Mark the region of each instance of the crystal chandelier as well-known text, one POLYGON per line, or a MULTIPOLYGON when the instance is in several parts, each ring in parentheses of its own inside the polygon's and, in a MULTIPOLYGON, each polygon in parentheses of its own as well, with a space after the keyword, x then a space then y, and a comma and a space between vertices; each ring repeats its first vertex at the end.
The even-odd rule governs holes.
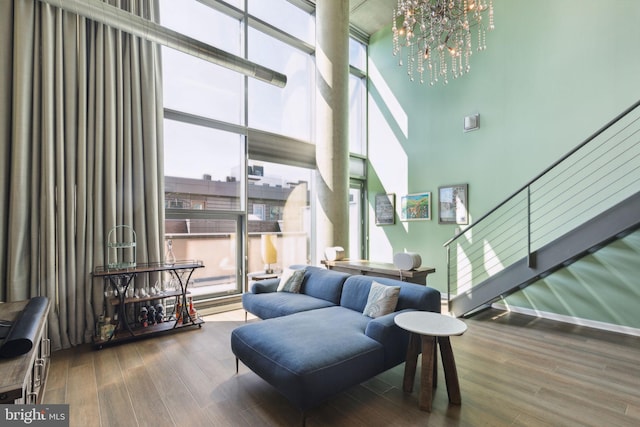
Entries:
POLYGON ((447 85, 450 73, 454 79, 470 71, 470 57, 472 53, 471 38, 471 27, 477 28, 478 51, 486 49, 486 30, 494 30, 493 6, 492 0, 398 0, 398 4, 393 13, 393 56, 400 55, 399 66, 403 66, 403 47, 406 51, 407 72, 412 82, 416 73, 419 75, 421 84, 425 79, 426 73, 431 85, 441 80, 447 85), (488 11, 488 26, 483 20, 483 15, 488 11))

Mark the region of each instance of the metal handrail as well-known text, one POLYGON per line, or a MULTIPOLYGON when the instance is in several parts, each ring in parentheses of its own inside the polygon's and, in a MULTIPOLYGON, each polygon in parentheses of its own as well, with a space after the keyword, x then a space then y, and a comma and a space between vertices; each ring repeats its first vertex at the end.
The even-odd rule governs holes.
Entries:
POLYGON ((492 214, 505 205, 548 173, 596 138, 602 134, 636 108, 640 106, 640 100, 637 101, 599 129, 581 143, 544 170, 539 174, 509 196, 473 223, 462 232, 453 237, 443 244, 444 247, 448 247, 452 243, 476 226, 492 214))

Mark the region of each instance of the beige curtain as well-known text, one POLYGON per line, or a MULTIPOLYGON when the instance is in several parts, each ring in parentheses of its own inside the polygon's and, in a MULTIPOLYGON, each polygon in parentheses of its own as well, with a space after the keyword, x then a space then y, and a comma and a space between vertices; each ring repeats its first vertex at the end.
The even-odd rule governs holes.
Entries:
MULTIPOLYGON (((137 262, 156 262, 162 259, 163 239, 163 166, 161 74, 159 48, 147 42, 34 0, 1 0, 0 8, 0 204, 0 301, 13 301, 43 295, 51 299, 50 332, 53 349, 64 348, 92 340, 96 317, 104 310, 102 281, 91 279, 94 267, 106 263, 105 241, 110 228, 120 224, 132 225, 137 234, 137 262)), ((149 19, 157 19, 157 0, 109 0, 112 4, 149 19)))

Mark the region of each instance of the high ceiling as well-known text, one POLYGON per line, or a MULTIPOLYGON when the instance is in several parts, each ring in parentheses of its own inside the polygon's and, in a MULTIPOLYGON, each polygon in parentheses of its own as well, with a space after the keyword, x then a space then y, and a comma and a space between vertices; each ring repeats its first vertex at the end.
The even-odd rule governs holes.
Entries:
MULTIPOLYGON (((369 36, 391 23, 393 9, 397 4, 397 0, 349 0, 350 23, 355 27, 364 33, 369 36)), ((310 3, 315 4, 319 0, 288 0, 294 3, 301 3, 301 5, 310 3)), ((323 0, 326 1, 338 1, 336 0, 323 0)))
POLYGON ((371 35, 390 23, 392 19, 393 8, 397 5, 397 0, 349 0, 350 18, 351 24, 369 35, 371 35))

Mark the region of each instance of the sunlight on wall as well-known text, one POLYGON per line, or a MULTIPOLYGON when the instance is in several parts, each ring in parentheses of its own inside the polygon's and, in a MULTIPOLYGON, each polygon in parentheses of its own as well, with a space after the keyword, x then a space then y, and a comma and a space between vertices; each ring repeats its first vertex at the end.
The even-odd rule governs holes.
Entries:
POLYGON ((331 84, 333 82, 333 78, 332 67, 328 65, 331 65, 331 61, 322 48, 318 48, 315 53, 317 58, 316 63, 319 64, 327 64, 323 67, 317 65, 316 69, 321 75, 325 83, 332 87, 331 84))
POLYGON ((640 252, 640 232, 635 232, 608 246, 593 254, 592 255, 595 261, 603 266, 610 275, 622 289, 620 295, 633 295, 637 298, 640 298, 640 287, 636 286, 637 280, 636 266, 640 252))
MULTIPOLYGON (((334 87, 333 74, 330 60, 321 48, 316 49, 316 68, 319 81, 316 90, 316 109, 323 114, 317 114, 316 121, 315 137, 317 142, 333 147, 333 133, 336 129, 333 123, 336 112, 333 107, 331 97, 331 93, 334 87)), ((321 150, 322 155, 318 155, 317 162, 317 168, 321 177, 333 178, 333 166, 332 151, 325 152, 321 150)), ((333 179, 327 179, 326 184, 330 191, 335 191, 333 179)), ((318 222, 327 221, 327 217, 318 222)))
POLYGON ((472 280, 471 282, 473 268, 470 260, 460 245, 457 245, 457 274, 456 278, 457 286, 457 292, 452 289, 454 294, 464 292, 472 288, 472 284, 472 280))
MULTIPOLYGON (((369 95, 369 159, 372 167, 379 178, 385 192, 396 193, 396 216, 400 216, 400 205, 399 201, 401 196, 408 193, 408 158, 403 145, 408 133, 408 119, 406 114, 374 65, 370 62, 369 77, 382 99, 379 103, 374 96, 369 95)), ((375 252, 380 253, 383 249, 386 257, 393 251, 390 244, 388 248, 371 247, 370 257, 374 260, 375 252)), ((371 233, 378 234, 385 242, 384 230, 379 227, 371 233)), ((407 230, 409 225, 405 222, 400 224, 407 230)))
POLYGON ((389 87, 372 60, 368 60, 368 73, 371 83, 373 84, 380 95, 393 118, 396 126, 400 129, 405 138, 409 138, 408 131, 408 116, 401 105, 398 100, 389 87))
POLYGON ((514 311, 522 311, 529 314, 605 329, 611 329, 611 325, 618 325, 623 329, 613 329, 619 332, 637 334, 640 327, 640 321, 637 315, 637 303, 640 292, 637 286, 637 272, 636 266, 640 247, 640 231, 615 242, 553 274, 532 284, 523 290, 503 300, 504 304, 514 311), (624 331, 626 327, 635 329, 633 331, 624 331))
POLYGON ((465 234, 461 237, 465 239, 467 244, 472 244, 473 242, 473 237, 474 229, 472 228, 473 222, 473 217, 469 212, 468 215, 468 224, 466 225, 459 225, 456 230, 456 235, 463 233, 465 234))
MULTIPOLYGON (((581 301, 575 294, 580 294, 584 300, 590 301, 590 305, 598 306, 603 315, 598 319, 618 324, 625 324, 625 307, 617 300, 631 297, 637 288, 633 282, 625 280, 624 273, 619 277, 615 277, 618 269, 609 269, 606 264, 600 262, 598 258, 605 258, 608 251, 613 250, 618 242, 599 250, 600 254, 593 254, 579 262, 574 263, 567 267, 568 272, 574 276, 569 285, 559 288, 569 295, 568 300, 575 301, 581 301)), ((574 303, 575 314, 581 316, 580 307, 574 303)), ((609 258, 616 259, 615 255, 609 258)))
MULTIPOLYGON (((369 232, 371 241, 376 243, 369 246, 369 259, 380 262, 392 262, 393 248, 388 238, 385 234, 385 227, 376 226, 370 228, 369 232)), ((369 216, 372 217, 375 213, 373 209, 369 209, 369 216)))
POLYGON ((491 246, 491 244, 485 239, 484 246, 484 267, 489 276, 493 276, 503 270, 504 270, 504 266, 500 260, 498 256, 491 246))
POLYGON ((558 288, 551 286, 548 289, 550 290, 552 295, 557 301, 566 311, 570 316, 575 317, 576 315, 575 311, 572 307, 571 303, 565 299, 564 295, 558 291, 563 288, 558 288))

